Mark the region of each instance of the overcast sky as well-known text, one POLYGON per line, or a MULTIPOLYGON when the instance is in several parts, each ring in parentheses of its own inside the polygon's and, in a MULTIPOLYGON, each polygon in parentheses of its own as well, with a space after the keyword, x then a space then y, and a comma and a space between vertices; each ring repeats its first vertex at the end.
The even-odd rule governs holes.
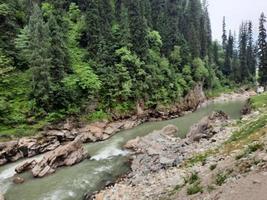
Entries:
POLYGON ((252 20, 254 27, 255 35, 257 34, 256 32, 259 24, 258 20, 261 13, 262 12, 264 12, 266 16, 267 14, 267 0, 208 0, 209 2, 209 9, 210 15, 213 34, 213 39, 216 39, 221 40, 222 30, 222 25, 223 15, 224 17, 225 15, 226 19, 227 30, 231 29, 236 31, 236 33, 238 33, 239 27, 242 22, 242 20, 252 20))

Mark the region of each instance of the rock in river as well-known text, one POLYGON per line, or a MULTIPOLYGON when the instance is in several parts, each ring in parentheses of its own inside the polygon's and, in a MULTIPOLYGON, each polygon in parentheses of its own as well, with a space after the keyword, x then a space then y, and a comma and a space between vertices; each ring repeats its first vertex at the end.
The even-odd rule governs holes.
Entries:
POLYGON ((222 127, 222 124, 227 123, 227 122, 229 118, 227 114, 221 111, 217 111, 219 112, 214 112, 210 115, 207 117, 205 117, 199 122, 193 126, 191 128, 187 136, 188 139, 193 142, 197 142, 201 140, 202 138, 209 139, 219 132, 220 132, 220 127, 222 127))
POLYGON ((170 125, 158 131, 155 131, 141 138, 137 138, 128 142, 124 147, 135 151, 136 155, 133 156, 132 164, 131 169, 132 167, 132 174, 137 174, 135 173, 142 174, 148 173, 151 171, 158 171, 158 170, 166 167, 170 167, 177 164, 177 162, 179 159, 179 153, 177 153, 177 149, 179 149, 180 143, 179 145, 180 138, 173 137, 178 130, 176 126, 170 125))
POLYGON ((27 171, 31 170, 32 169, 36 166, 37 162, 34 160, 30 160, 32 161, 27 161, 20 165, 16 167, 15 171, 19 174, 24 172, 27 171))
POLYGON ((32 168, 32 173, 34 177, 43 177, 50 174, 55 172, 58 167, 65 166, 71 166, 82 161, 83 160, 89 157, 88 154, 83 146, 82 142, 80 138, 76 138, 74 141, 67 144, 63 146, 61 146, 53 151, 46 153, 41 161, 37 163, 33 169, 32 168))
POLYGON ((13 178, 13 183, 17 184, 21 184, 24 183, 25 180, 21 177, 17 176, 16 176, 14 177, 13 178))

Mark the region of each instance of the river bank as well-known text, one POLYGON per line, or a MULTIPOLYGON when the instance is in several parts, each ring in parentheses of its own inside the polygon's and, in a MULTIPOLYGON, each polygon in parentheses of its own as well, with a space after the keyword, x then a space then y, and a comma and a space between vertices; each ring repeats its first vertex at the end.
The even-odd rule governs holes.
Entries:
POLYGON ((123 130, 127 130, 137 126, 145 122, 154 121, 159 121, 171 119, 179 117, 189 112, 196 110, 197 108, 206 106, 212 103, 221 102, 229 100, 244 100, 255 94, 251 91, 245 91, 239 94, 239 93, 224 94, 216 98, 207 100, 202 89, 202 85, 197 85, 182 101, 182 102, 167 109, 146 110, 140 115, 135 115, 129 118, 111 122, 105 121, 88 124, 84 124, 74 123, 68 120, 64 123, 59 124, 48 128, 36 135, 38 136, 22 138, 8 142, 4 142, 0 143, 0 166, 10 162, 16 161, 22 158, 32 157, 43 153, 51 151, 73 140, 77 137, 81 137, 83 143, 88 143, 102 141, 111 137, 115 134, 123 130))
MULTIPOLYGON (((25 180, 23 184, 17 185, 12 182, 13 177, 15 174, 15 169, 25 161, 17 161, 0 167, 0 192, 4 193, 7 200, 16 200, 18 197, 22 200, 34 200, 38 199, 43 200, 51 199, 64 200, 84 200, 84 193, 92 193, 99 190, 104 186, 108 185, 123 175, 129 173, 129 151, 122 148, 126 142, 137 137, 137 136, 142 137, 156 130, 159 130, 169 124, 179 127, 179 131, 176 136, 183 138, 191 126, 199 121, 203 117, 208 115, 217 110, 222 110, 228 114, 233 119, 240 119, 240 111, 244 105, 244 101, 231 101, 215 104, 211 104, 206 107, 200 108, 194 112, 185 115, 181 117, 165 121, 147 122, 131 129, 122 131, 103 141, 92 143, 88 143, 83 145, 92 158, 86 159, 82 162, 71 167, 61 167, 54 173, 41 179, 35 179, 29 171, 20 175, 25 180)), ((41 160, 43 156, 41 155, 31 159, 41 160)))
POLYGON ((110 187, 100 192, 90 199, 103 200, 113 200, 117 199, 124 200, 138 199, 151 200, 157 200, 185 199, 189 200, 208 199, 246 200, 253 199, 265 199, 265 190, 266 178, 261 176, 266 176, 267 158, 266 147, 267 149, 266 128, 266 109, 260 112, 255 110, 250 114, 242 118, 242 121, 230 120, 224 117, 214 118, 214 114, 204 118, 200 122, 193 126, 185 139, 168 138, 175 144, 161 142, 164 150, 174 148, 173 152, 178 156, 179 164, 166 167, 151 168, 151 162, 147 162, 148 157, 153 157, 156 167, 158 162, 156 158, 162 154, 154 149, 161 146, 155 145, 156 140, 154 136, 167 134, 163 129, 144 137, 136 139, 128 143, 127 148, 131 148, 134 152, 132 166, 132 172, 123 180, 110 187), (139 162, 141 156, 146 162, 139 162))

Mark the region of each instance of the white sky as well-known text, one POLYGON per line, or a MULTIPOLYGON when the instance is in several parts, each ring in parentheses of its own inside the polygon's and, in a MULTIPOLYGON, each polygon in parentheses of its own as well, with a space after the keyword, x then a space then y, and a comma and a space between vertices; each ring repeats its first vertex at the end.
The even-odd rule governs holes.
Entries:
POLYGON ((259 18, 262 11, 267 15, 267 0, 208 0, 209 4, 209 9, 211 21, 212 30, 213 34, 213 39, 217 39, 217 40, 221 41, 222 29, 222 24, 223 16, 227 17, 226 18, 226 25, 227 33, 230 28, 238 34, 240 24, 244 21, 248 20, 252 20, 254 28, 255 34, 256 36, 259 23, 259 18))

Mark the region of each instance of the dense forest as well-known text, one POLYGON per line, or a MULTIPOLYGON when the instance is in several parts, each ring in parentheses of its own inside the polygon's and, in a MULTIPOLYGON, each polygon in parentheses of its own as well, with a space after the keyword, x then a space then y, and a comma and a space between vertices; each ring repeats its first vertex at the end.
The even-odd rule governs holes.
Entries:
POLYGON ((242 23, 238 37, 233 31, 228 33, 226 19, 223 20, 222 44, 212 40, 212 35, 207 2, 198 0, 49 0, 42 1, 24 0, 1 0, 0 9, 0 132, 16 127, 25 130, 27 126, 39 123, 37 127, 69 115, 82 114, 89 120, 108 118, 111 113, 128 113, 135 110, 136 105, 146 108, 153 108, 159 105, 168 105, 176 103, 197 83, 201 82, 207 92, 230 88, 236 85, 255 84, 258 76, 261 85, 267 85, 267 66, 266 19, 263 13, 260 18, 258 41, 253 36, 253 25, 250 21, 242 23), (259 75, 255 72, 259 65, 259 75))

